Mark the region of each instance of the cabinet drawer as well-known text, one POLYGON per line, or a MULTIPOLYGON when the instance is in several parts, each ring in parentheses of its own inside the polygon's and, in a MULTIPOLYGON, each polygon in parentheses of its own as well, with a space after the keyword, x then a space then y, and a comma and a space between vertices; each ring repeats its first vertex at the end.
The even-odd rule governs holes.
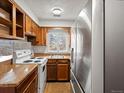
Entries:
POLYGON ((52 64, 56 63, 56 60, 54 59, 48 59, 48 64, 52 64))
POLYGON ((58 64, 60 63, 63 64, 68 64, 69 62, 69 60, 67 59, 59 59, 57 60, 58 64))
POLYGON ((38 88, 37 87, 36 85, 39 83, 37 83, 38 77, 36 74, 35 76, 31 82, 30 83, 25 90, 25 91, 22 92, 25 93, 37 93, 38 88))

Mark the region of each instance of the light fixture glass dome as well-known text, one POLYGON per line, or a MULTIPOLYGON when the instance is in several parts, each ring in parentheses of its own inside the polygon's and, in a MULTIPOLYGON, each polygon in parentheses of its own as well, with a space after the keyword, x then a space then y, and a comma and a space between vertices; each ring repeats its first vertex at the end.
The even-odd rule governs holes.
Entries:
POLYGON ((58 15, 58 16, 62 14, 64 12, 62 8, 56 7, 52 8, 51 10, 54 15, 58 15))

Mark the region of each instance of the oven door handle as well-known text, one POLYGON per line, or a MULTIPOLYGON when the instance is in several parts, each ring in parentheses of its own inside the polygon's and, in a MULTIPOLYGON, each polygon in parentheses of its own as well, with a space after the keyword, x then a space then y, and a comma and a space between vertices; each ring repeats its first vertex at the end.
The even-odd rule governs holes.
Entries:
POLYGON ((44 64, 42 72, 44 72, 45 68, 45 66, 44 64))

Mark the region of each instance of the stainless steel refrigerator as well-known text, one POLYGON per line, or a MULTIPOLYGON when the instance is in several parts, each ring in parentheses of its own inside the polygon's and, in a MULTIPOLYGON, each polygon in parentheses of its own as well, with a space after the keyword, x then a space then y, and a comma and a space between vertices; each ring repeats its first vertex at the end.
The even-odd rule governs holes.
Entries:
POLYGON ((75 93, 124 93, 124 42, 124 0, 86 0, 85 6, 81 7, 83 8, 82 12, 76 21, 74 26, 72 30, 72 34, 74 37, 73 39, 74 43, 72 44, 73 52, 73 57, 71 73, 71 80, 75 93))
POLYGON ((105 12, 104 10, 105 16, 104 18, 105 22, 105 40, 105 75, 104 73, 105 77, 105 93, 124 93, 124 0, 105 0, 105 12))
POLYGON ((71 65, 72 69, 71 70, 71 80, 75 93, 91 93, 91 23, 92 17, 91 19, 92 15, 92 3, 91 1, 93 0, 86 0, 84 6, 82 7, 84 7, 80 13, 76 21, 75 22, 74 26, 72 30, 72 52, 71 54, 73 55, 72 58, 73 59, 71 65))

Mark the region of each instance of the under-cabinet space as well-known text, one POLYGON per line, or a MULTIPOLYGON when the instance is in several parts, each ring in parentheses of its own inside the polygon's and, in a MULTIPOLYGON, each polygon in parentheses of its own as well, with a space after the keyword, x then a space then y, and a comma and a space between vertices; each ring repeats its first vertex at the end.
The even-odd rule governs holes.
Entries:
POLYGON ((26 41, 31 42, 32 45, 35 45, 36 43, 36 36, 32 36, 34 35, 30 36, 32 35, 27 35, 25 36, 26 40, 26 41))

